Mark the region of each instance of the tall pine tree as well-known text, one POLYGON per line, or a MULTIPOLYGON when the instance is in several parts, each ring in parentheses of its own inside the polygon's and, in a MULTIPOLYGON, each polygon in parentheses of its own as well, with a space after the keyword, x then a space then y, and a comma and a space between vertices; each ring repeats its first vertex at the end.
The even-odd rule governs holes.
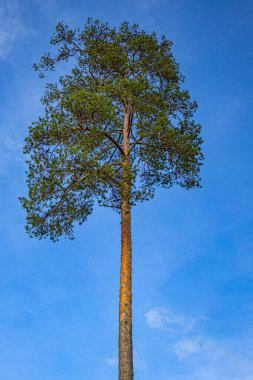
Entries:
POLYGON ((55 34, 51 37, 51 44, 57 46, 55 55, 45 54, 35 68, 42 78, 46 70, 53 70, 60 61, 67 61, 74 64, 69 74, 61 76, 57 84, 47 84, 43 100, 45 114, 31 125, 24 150, 28 157, 28 196, 19 198, 27 213, 27 233, 40 239, 47 236, 55 242, 63 234, 73 239, 73 222, 82 224, 92 212, 94 202, 102 206, 108 206, 121 213, 121 256, 119 322, 119 380, 133 380, 132 337, 132 279, 131 208, 139 201, 149 200, 158 186, 169 189, 174 183, 187 189, 200 186, 199 170, 202 162, 200 126, 194 122, 193 115, 197 107, 196 102, 190 100, 189 92, 183 88, 183 77, 171 51, 171 42, 164 36, 159 40, 155 33, 148 33, 124 21, 119 28, 110 28, 107 24, 89 19, 83 29, 72 30, 62 22, 57 25, 55 34))

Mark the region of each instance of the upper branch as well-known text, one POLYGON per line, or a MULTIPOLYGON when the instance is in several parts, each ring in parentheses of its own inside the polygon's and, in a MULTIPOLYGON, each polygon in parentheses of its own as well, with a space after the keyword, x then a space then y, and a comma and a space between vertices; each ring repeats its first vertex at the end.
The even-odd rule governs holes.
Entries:
POLYGON ((83 131, 99 133, 102 134, 110 140, 119 150, 123 156, 125 156, 125 152, 124 151, 118 142, 108 133, 104 131, 97 130, 86 127, 85 128, 79 125, 78 127, 83 131))

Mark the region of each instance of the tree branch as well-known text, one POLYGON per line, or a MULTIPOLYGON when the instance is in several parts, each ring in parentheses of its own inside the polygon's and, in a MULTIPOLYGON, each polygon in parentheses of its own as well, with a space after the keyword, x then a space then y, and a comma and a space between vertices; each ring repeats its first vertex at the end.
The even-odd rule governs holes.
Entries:
POLYGON ((122 148, 118 142, 108 133, 107 132, 94 129, 88 128, 90 127, 85 127, 85 128, 79 125, 79 129, 80 129, 85 132, 85 131, 98 133, 102 134, 110 140, 119 150, 124 157, 125 155, 125 154, 122 148))
POLYGON ((68 194, 71 190, 74 184, 76 183, 80 183, 85 177, 82 177, 79 181, 75 180, 75 179, 69 183, 69 184, 65 189, 62 196, 61 197, 58 203, 50 210, 41 218, 41 222, 43 223, 46 219, 48 217, 62 205, 68 194))
POLYGON ((149 135, 144 135, 146 136, 142 136, 139 138, 133 143, 132 144, 131 149, 130 147, 129 153, 130 155, 130 153, 133 149, 135 146, 136 145, 144 138, 148 136, 149 135))

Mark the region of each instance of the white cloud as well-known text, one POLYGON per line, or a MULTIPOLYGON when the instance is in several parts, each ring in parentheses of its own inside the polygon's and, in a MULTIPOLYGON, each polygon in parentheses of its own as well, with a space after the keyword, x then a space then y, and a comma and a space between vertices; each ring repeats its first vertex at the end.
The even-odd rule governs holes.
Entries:
POLYGON ((36 4, 40 7, 46 12, 50 12, 54 11, 57 6, 57 4, 55 0, 34 0, 36 4))
POLYGON ((6 2, 5 4, 0 5, 0 59, 6 57, 10 52, 15 44, 21 40, 25 39, 30 32, 25 25, 22 19, 21 12, 18 1, 12 1, 14 0, 6 2))
POLYGON ((188 318, 183 315, 178 315, 172 312, 163 306, 158 308, 154 308, 148 311, 145 315, 147 323, 150 328, 155 329, 165 330, 169 332, 176 333, 186 333, 187 331, 191 331, 196 322, 196 320, 192 318, 188 318))
POLYGON ((178 341, 173 344, 169 345, 169 351, 175 355, 183 363, 184 361, 187 365, 188 373, 184 378, 188 380, 252 380, 253 366, 253 352, 251 348, 251 342, 236 341, 232 339, 226 340, 219 340, 204 336, 195 336, 190 338, 184 338, 178 341))
POLYGON ((150 28, 154 26, 156 19, 156 14, 155 16, 156 11, 158 11, 162 9, 166 3, 167 0, 128 0, 129 3, 132 8, 136 8, 137 14, 136 12, 138 18, 140 18, 142 28, 143 27, 150 28))
POLYGON ((11 163, 15 163, 19 162, 23 159, 22 154, 22 142, 18 139, 14 137, 7 136, 3 136, 0 145, 0 175, 6 174, 5 173, 8 167, 11 163))
POLYGON ((110 366, 114 366, 118 365, 118 359, 113 357, 109 358, 106 358, 105 361, 106 365, 110 366))
POLYGON ((154 8, 159 7, 165 4, 166 2, 166 0, 137 0, 136 3, 137 4, 144 9, 144 10, 149 11, 154 8))
MULTIPOLYGON (((209 338, 208 338, 201 336, 194 336, 196 337, 182 339, 169 346, 170 351, 174 353, 180 361, 187 358, 192 355, 209 355, 214 353, 216 349, 214 342, 209 338)), ((216 354, 218 353, 217 351, 216 354)))
POLYGON ((135 350, 133 356, 134 368, 141 370, 145 370, 147 367, 147 361, 140 357, 138 353, 135 350))

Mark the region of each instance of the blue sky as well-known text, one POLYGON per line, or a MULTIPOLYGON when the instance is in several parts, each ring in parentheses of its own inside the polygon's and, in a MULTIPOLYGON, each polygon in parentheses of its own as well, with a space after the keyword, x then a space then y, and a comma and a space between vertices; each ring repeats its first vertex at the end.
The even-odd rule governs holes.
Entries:
MULTIPOLYGON (((84 225, 76 229, 76 239, 72 242, 64 240, 54 244, 47 240, 37 241, 26 236, 24 230, 25 216, 16 197, 25 193, 25 168, 22 146, 28 125, 43 111, 40 102, 45 82, 39 79, 31 67, 49 47, 48 42, 57 22, 63 19, 71 26, 82 26, 89 16, 117 26, 124 20, 139 24, 148 31, 164 34, 174 42, 173 52, 186 78, 186 85, 200 106, 195 119, 203 125, 205 164, 202 171, 203 189, 190 191, 174 188, 168 191, 158 190, 154 199, 133 209, 133 283, 135 380, 252 380, 253 367, 252 328, 253 308, 252 178, 252 113, 253 1, 197 0, 129 0, 124 1, 32 0, 1 0, 0 5, 0 179, 1 183, 0 204, 0 234, 1 242, 0 265, 0 380, 111 380, 117 378, 117 338, 120 232, 118 215, 107 209, 97 208, 84 225)), ((58 72, 47 78, 55 80, 58 72)))

